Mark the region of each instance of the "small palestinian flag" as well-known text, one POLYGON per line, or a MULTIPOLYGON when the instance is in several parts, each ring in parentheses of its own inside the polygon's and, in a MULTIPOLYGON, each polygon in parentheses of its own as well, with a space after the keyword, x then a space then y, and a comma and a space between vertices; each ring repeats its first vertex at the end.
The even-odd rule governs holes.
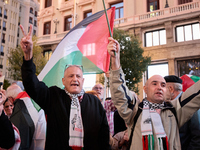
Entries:
POLYGON ((182 81, 183 89, 182 91, 185 92, 187 88, 188 88, 194 84, 196 82, 200 80, 200 77, 192 75, 190 75, 186 74, 180 77, 181 78, 183 82, 182 81))

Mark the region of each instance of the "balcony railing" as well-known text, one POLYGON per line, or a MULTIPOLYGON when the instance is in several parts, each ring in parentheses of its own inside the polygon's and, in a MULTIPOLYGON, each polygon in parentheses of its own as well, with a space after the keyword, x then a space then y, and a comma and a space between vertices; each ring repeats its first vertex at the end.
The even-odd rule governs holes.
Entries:
POLYGON ((182 14, 186 14, 190 12, 200 11, 200 2, 192 2, 190 3, 184 4, 173 7, 165 8, 164 9, 151 12, 145 13, 146 14, 137 15, 130 17, 123 18, 117 19, 116 19, 114 24, 120 26, 118 25, 123 26, 123 24, 136 24, 149 21, 165 18, 170 17, 176 16, 182 14))

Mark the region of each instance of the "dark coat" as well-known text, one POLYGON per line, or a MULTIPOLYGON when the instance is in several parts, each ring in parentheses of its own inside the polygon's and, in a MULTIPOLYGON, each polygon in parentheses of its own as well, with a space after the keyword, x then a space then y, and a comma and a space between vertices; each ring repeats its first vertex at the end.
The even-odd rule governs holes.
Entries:
MULTIPOLYGON (((31 60, 27 61, 24 60, 22 67, 22 76, 23 82, 25 89, 31 98, 33 98, 44 110, 47 115, 47 129, 46 144, 45 149, 61 149, 59 150, 67 149, 71 149, 69 146, 69 119, 70 115, 71 99, 67 93, 64 90, 59 88, 60 87, 54 86, 49 88, 42 82, 40 82, 35 74, 35 66, 31 60)), ((106 150, 110 148, 109 143, 109 127, 107 122, 105 110, 103 108, 98 98, 93 95, 87 94, 85 93, 81 102, 81 111, 83 123, 84 133, 84 150, 106 150)))
POLYGON ((10 121, 6 115, 5 116, 4 111, 2 111, 2 113, 0 117, 0 147, 3 148, 8 149, 12 147, 14 145, 15 141, 14 130, 12 125, 10 121))

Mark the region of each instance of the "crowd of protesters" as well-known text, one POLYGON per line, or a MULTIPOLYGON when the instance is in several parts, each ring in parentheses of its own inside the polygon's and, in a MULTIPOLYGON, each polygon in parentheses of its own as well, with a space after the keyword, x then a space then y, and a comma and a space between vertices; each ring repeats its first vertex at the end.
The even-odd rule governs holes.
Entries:
POLYGON ((20 27, 24 36, 21 40, 20 45, 24 54, 22 68, 21 66, 23 84, 15 82, 6 90, 0 90, 0 150, 6 149, 21 150, 25 149, 36 150, 50 149, 71 150, 124 150, 128 149, 135 150, 148 150, 152 149, 159 150, 176 150, 183 149, 194 150, 200 149, 200 120, 199 116, 200 100, 200 81, 191 86, 184 92, 182 92, 182 80, 176 76, 169 76, 163 77, 159 75, 155 75, 148 79, 144 87, 144 91, 147 95, 143 100, 139 100, 137 95, 126 86, 125 77, 120 64, 120 45, 114 38, 108 38, 109 42, 107 48, 111 58, 111 65, 110 72, 106 74, 110 79, 110 85, 111 97, 104 98, 104 85, 98 83, 89 91, 83 91, 83 85, 84 81, 82 68, 77 65, 70 65, 65 69, 63 78, 61 79, 64 86, 64 90, 56 86, 47 87, 44 82, 39 81, 35 73, 35 66, 33 60, 32 25, 27 35, 22 25, 20 27))

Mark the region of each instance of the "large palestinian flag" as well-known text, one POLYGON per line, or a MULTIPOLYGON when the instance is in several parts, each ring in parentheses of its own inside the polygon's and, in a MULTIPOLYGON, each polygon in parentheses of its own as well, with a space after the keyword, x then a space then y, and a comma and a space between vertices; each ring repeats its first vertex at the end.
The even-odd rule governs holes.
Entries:
POLYGON ((200 80, 200 77, 192 75, 184 74, 186 75, 184 75, 180 77, 182 80, 183 90, 181 91, 185 92, 187 88, 188 88, 194 84, 196 82, 200 80))
MULTIPOLYGON (((83 67, 84 74, 98 74, 109 71, 110 56, 107 51, 108 37, 110 36, 105 13, 104 11, 100 11, 86 18, 69 31, 67 34, 58 45, 47 64, 46 64, 44 68, 38 76, 39 80, 45 82, 47 86, 51 86, 56 85, 61 88, 63 87, 62 78, 64 74, 64 70, 66 65, 82 65, 83 67)), ((111 28, 112 33, 113 31, 115 11, 115 8, 111 8, 107 10, 108 18, 111 28)))

